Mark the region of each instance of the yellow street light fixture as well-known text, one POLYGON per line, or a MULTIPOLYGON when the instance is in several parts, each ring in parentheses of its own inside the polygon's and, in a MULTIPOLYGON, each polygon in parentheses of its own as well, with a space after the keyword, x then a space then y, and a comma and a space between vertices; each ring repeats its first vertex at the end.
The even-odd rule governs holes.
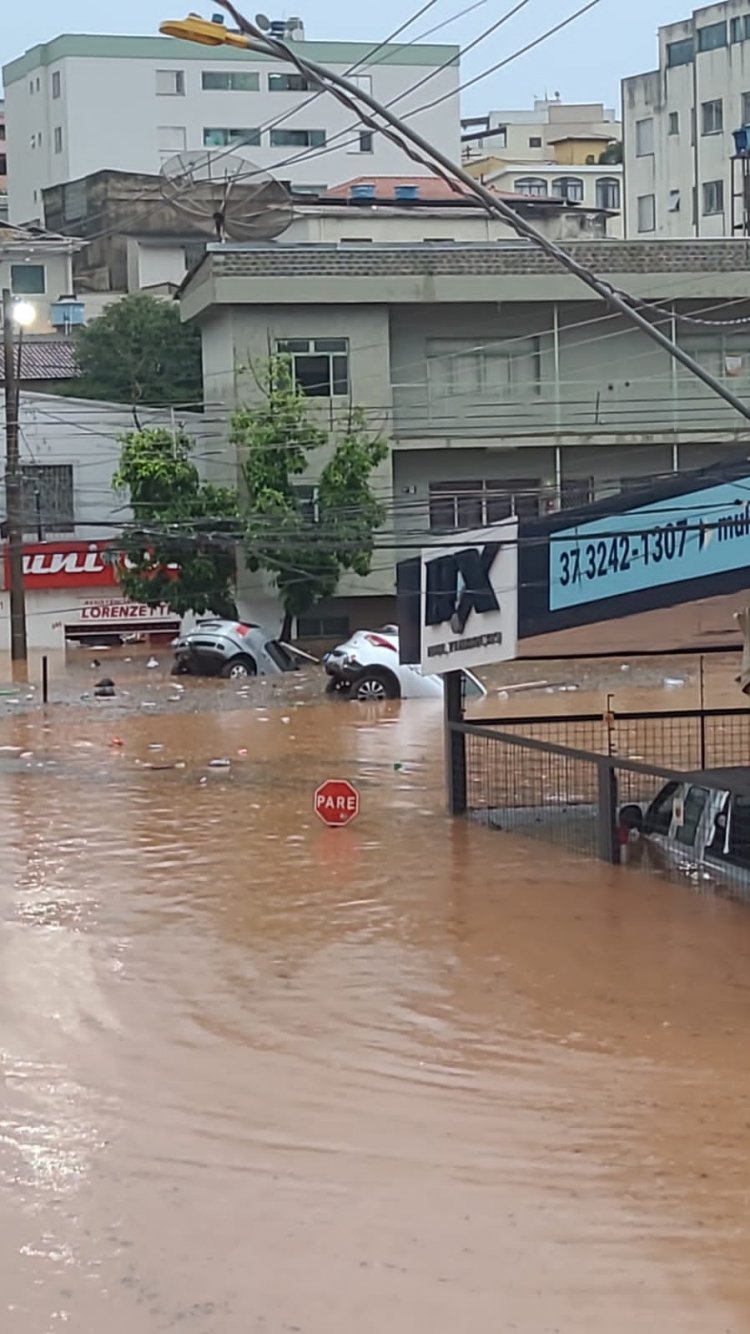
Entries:
POLYGON ((250 41, 245 34, 227 29, 222 22, 216 20, 205 20, 192 12, 185 20, 166 20, 160 24, 159 31, 164 35, 209 46, 227 45, 246 49, 250 48, 250 41))

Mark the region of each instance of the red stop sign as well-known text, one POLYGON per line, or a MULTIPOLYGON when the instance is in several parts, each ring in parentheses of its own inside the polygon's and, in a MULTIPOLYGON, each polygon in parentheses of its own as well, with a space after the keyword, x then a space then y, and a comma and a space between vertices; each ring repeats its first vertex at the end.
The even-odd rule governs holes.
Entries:
POLYGON ((314 808, 316 813, 323 822, 332 827, 341 827, 347 824, 359 814, 359 792, 348 780, 338 779, 328 779, 317 788, 314 795, 314 808))

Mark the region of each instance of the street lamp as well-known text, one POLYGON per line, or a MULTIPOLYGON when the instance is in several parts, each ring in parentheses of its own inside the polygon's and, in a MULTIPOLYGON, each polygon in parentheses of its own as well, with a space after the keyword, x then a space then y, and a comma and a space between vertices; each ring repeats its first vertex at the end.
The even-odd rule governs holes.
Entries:
POLYGON ((33 324, 36 314, 33 304, 27 301, 14 301, 9 290, 4 288, 2 295, 5 407, 6 464, 5 469, 6 519, 8 542, 10 585, 11 661, 25 661, 27 657, 27 636, 25 594, 23 578, 23 509, 22 478, 19 454, 19 421, 21 360, 23 331, 33 324), (18 360, 15 355, 17 330, 18 360))
POLYGON ((227 45, 247 49, 251 46, 247 35, 227 29, 224 25, 222 16, 217 15, 211 20, 205 20, 194 14, 190 14, 185 20, 167 20, 160 24, 159 31, 164 35, 209 46, 227 45))

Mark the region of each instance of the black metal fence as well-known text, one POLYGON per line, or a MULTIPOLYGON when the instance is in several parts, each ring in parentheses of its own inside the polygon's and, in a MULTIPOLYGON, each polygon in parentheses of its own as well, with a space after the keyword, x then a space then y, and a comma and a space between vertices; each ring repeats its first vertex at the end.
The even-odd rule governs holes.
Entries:
MULTIPOLYGON (((735 788, 745 792, 750 821, 750 710, 721 710, 554 716, 447 722, 449 787, 453 813, 468 813, 494 828, 554 844, 570 852, 598 857, 612 864, 643 859, 633 851, 637 838, 628 842, 620 817, 623 806, 636 804, 643 812, 668 783, 704 794, 706 826, 712 811, 718 814, 715 841, 722 833, 720 805, 734 799, 735 788), (724 770, 719 773, 694 775, 704 770, 724 770)), ((686 874, 702 888, 723 887, 727 892, 750 898, 750 856, 746 868, 726 856, 714 857, 710 874, 703 864, 703 853, 686 846, 657 869, 686 874)))

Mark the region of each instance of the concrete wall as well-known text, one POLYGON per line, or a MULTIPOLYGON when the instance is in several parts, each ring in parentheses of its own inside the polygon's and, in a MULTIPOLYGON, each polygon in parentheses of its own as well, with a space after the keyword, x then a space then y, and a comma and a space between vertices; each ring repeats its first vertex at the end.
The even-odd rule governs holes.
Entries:
MULTIPOLYGON (((325 130, 329 143, 341 132, 335 152, 300 157, 304 150, 271 146, 267 129, 260 145, 239 146, 235 151, 258 166, 301 185, 331 185, 364 172, 396 175, 404 171, 404 155, 393 143, 376 135, 373 152, 362 153, 353 115, 329 95, 306 107, 311 94, 269 92, 268 73, 277 72, 275 63, 225 48, 207 54, 203 48, 163 38, 64 37, 34 50, 5 68, 9 187, 11 218, 20 222, 40 217, 41 189, 106 168, 157 173, 172 151, 159 148, 168 138, 190 150, 204 148, 204 128, 257 129, 291 111, 283 127, 325 130), (202 70, 257 72, 259 91, 203 91, 202 70), (156 95, 156 70, 181 71, 185 95, 156 95), (59 75, 61 96, 53 99, 53 75, 59 75), (61 132, 60 152, 55 152, 55 129, 61 132)), ((399 114, 410 116, 422 103, 445 97, 437 106, 413 116, 410 123, 454 158, 460 154, 457 62, 434 74, 427 88, 409 91, 423 76, 457 54, 457 48, 443 46, 399 48, 398 63, 381 52, 373 62, 367 63, 367 45, 305 42, 303 50, 343 75, 359 58, 361 71, 371 74, 373 94, 385 103, 398 100, 399 114)))

